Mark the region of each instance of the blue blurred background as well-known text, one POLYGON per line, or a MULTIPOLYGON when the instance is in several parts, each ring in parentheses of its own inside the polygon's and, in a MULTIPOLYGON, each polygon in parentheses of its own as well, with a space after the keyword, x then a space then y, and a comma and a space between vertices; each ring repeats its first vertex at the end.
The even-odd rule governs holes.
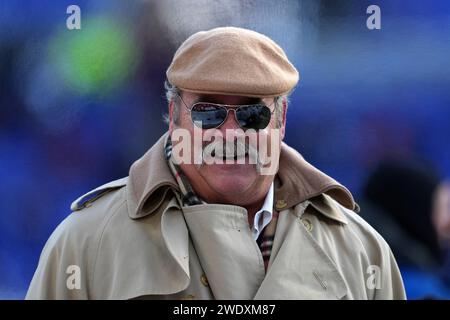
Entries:
MULTIPOLYGON (((450 177, 450 3, 446 1, 391 0, 387 1, 289 1, 212 1, 206 0, 122 1, 116 0, 94 1, 15 1, 0 0, 0 299, 23 298, 37 264, 42 247, 53 230, 70 212, 70 203, 80 195, 101 184, 127 175, 129 166, 147 150, 166 129, 161 116, 166 110, 163 84, 167 67, 177 46, 188 36, 197 31, 225 25, 247 27, 268 35, 282 46, 301 74, 300 84, 292 96, 288 114, 286 142, 294 147, 310 162, 348 187, 362 204, 366 201, 365 187, 372 172, 384 159, 393 158, 404 163, 422 162, 442 182, 450 177), (366 7, 375 3, 381 7, 381 30, 368 30, 366 7), (67 30, 67 6, 75 4, 81 8, 81 30, 67 30)), ((421 297, 428 294, 439 297, 450 297, 445 277, 450 270, 443 261, 429 269, 401 263, 410 297, 421 297), (416 287, 425 287, 431 292, 414 291, 416 287)), ((384 226, 380 223, 379 230, 384 236, 384 226)))

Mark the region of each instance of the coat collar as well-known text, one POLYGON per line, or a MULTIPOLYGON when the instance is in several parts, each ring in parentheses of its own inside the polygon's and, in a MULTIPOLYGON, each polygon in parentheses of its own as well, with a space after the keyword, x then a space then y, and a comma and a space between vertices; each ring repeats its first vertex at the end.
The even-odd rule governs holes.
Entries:
POLYGON ((127 207, 130 218, 135 219, 147 216, 156 212, 169 191, 174 191, 179 192, 179 188, 167 164, 164 154, 164 143, 168 133, 165 133, 146 153, 131 166, 129 174, 129 180, 127 194, 127 207))
MULTIPOLYGON (((335 180, 320 171, 307 162, 298 152, 284 143, 282 143, 279 168, 276 178, 275 189, 275 208, 279 210, 292 208, 298 204, 310 199, 312 204, 316 209, 327 217, 343 223, 347 222, 346 218, 328 198, 332 198, 348 209, 358 211, 358 207, 349 191, 335 180)), ((144 156, 137 160, 130 168, 127 195, 128 214, 133 220, 155 213, 169 193, 179 194, 179 188, 167 164, 164 154, 164 143, 168 133, 166 132, 151 149, 146 152, 144 156)))

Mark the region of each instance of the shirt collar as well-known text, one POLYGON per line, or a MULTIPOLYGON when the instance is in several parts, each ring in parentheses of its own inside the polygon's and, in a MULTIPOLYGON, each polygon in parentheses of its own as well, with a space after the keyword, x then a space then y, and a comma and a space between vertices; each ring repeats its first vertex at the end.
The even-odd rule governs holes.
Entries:
POLYGON ((271 213, 271 215, 273 211, 274 193, 274 184, 273 181, 266 196, 262 207, 258 212, 266 211, 271 213))
POLYGON ((266 196, 263 205, 259 211, 255 214, 253 222, 252 233, 253 238, 256 240, 259 236, 261 232, 267 224, 269 224, 272 219, 273 213, 274 191, 274 184, 273 181, 266 196))

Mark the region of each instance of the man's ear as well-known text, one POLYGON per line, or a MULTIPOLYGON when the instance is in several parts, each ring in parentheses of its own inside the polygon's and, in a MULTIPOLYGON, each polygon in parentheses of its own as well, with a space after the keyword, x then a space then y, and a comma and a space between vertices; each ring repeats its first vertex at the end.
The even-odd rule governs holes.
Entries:
POLYGON ((287 109, 288 107, 287 98, 283 98, 282 103, 282 119, 281 134, 281 138, 283 141, 285 136, 286 120, 287 109))
POLYGON ((174 106, 174 102, 172 101, 170 101, 168 108, 169 113, 168 117, 169 115, 169 132, 172 133, 173 127, 173 118, 174 106))

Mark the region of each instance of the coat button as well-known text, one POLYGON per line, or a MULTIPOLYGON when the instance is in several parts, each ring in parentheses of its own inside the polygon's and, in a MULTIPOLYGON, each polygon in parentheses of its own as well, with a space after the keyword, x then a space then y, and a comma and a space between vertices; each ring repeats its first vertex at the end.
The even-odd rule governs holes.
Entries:
POLYGON ((275 208, 276 206, 276 210, 280 210, 285 208, 287 205, 287 204, 286 200, 282 199, 283 200, 277 200, 276 203, 275 208))
POLYGON ((301 221, 308 232, 311 232, 313 228, 313 226, 310 220, 306 218, 302 218, 304 217, 300 218, 301 221))
POLYGON ((201 282, 204 286, 209 286, 209 283, 207 278, 205 274, 202 274, 200 278, 201 282))

